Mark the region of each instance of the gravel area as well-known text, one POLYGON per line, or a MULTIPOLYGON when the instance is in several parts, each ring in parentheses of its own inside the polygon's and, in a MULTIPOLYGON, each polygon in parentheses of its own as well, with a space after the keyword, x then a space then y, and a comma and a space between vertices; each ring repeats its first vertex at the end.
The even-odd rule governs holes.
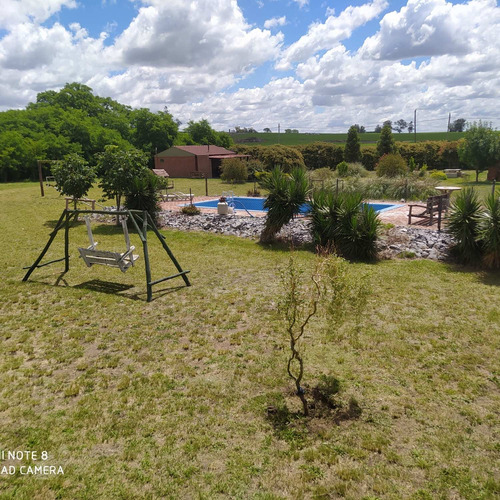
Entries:
MULTIPOLYGON (((408 226, 407 221, 408 207, 405 203, 400 207, 379 213, 382 223, 395 225, 389 229, 383 229, 378 245, 380 258, 387 258, 402 257, 409 258, 423 258, 435 260, 444 260, 448 258, 452 238, 444 231, 438 232, 436 226, 428 227, 408 226)), ((181 206, 187 202, 174 202, 162 203, 162 211, 159 217, 161 227, 192 231, 206 231, 220 234, 257 239, 265 225, 263 216, 251 217, 240 212, 236 215, 229 215, 223 216, 217 215, 213 209, 204 209, 199 216, 187 216, 180 213, 181 206)), ((295 245, 311 242, 309 227, 310 223, 307 218, 298 218, 284 226, 278 237, 295 245)), ((215 198, 195 197, 193 201, 200 201, 215 198)))

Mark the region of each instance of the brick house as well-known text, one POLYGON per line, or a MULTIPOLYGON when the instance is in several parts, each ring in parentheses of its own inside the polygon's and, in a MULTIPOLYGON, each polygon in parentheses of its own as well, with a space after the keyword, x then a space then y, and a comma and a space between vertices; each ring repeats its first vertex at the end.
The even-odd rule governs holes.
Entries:
POLYGON ((162 169, 166 171, 170 178, 189 177, 199 177, 216 178, 220 177, 220 167, 222 159, 231 158, 243 158, 247 159, 248 155, 239 155, 234 152, 224 148, 212 145, 197 145, 195 146, 174 146, 155 155, 154 159, 155 165, 154 169, 162 169))

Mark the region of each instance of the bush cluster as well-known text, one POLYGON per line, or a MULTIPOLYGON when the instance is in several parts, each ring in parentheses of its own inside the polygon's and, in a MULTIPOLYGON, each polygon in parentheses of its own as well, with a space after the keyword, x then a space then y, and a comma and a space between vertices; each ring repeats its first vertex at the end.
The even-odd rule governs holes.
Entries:
POLYGON ((465 264, 477 264, 481 263, 488 268, 500 269, 500 196, 492 194, 486 199, 484 206, 480 202, 476 193, 471 187, 460 192, 451 207, 447 230, 452 234, 456 241, 453 251, 459 261, 465 264))

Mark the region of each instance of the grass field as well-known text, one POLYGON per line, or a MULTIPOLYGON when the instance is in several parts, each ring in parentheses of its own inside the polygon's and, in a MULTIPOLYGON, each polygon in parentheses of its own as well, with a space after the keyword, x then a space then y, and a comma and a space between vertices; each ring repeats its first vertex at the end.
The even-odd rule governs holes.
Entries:
MULTIPOLYGON (((244 133, 234 134, 231 135, 236 144, 258 144, 267 146, 276 144, 289 145, 293 145, 308 144, 314 142, 329 142, 341 144, 345 143, 347 137, 347 133, 339 134, 331 134, 323 133, 319 134, 309 133, 244 133)), ((426 133, 416 133, 417 142, 428 141, 457 140, 464 136, 464 133, 456 132, 430 132, 426 133)), ((362 145, 372 145, 376 144, 380 137, 380 133, 364 133, 358 135, 362 145)), ((414 142, 415 138, 415 134, 403 133, 393 133, 395 141, 410 142, 414 142)))
MULTIPOLYGON (((366 275, 371 291, 364 313, 336 332, 322 319, 312 323, 307 335, 305 386, 310 390, 324 374, 337 377, 342 387, 337 401, 345 406, 354 397, 362 413, 321 413, 307 420, 296 416, 299 405, 286 374, 287 341, 275 309, 281 291, 277 271, 287 263, 290 251, 280 246, 263 247, 248 239, 164 230, 169 245, 183 267, 190 269, 191 288, 182 287, 182 279, 171 281, 146 303, 142 251, 137 237, 131 236, 142 257, 126 274, 103 267, 86 268, 77 256, 76 246, 87 244, 83 223, 70 230, 71 269, 61 276, 62 262, 37 270, 28 283, 22 283, 23 266, 31 264, 42 248, 64 205, 53 189, 42 199, 35 183, 0 184, 0 220, 4 244, 0 262, 3 271, 0 286, 0 450, 32 450, 49 453, 44 464, 64 467, 64 475, 41 476, 0 474, 0 499, 230 498, 279 499, 283 498, 418 499, 492 499, 500 497, 500 452, 499 429, 500 388, 499 353, 500 313, 498 307, 500 276, 432 261, 393 261, 350 265, 351 273, 366 275), (283 409, 280 420, 268 418, 266 407, 270 404, 283 409)), ((124 248, 123 236, 114 227, 97 224, 94 231, 101 249, 124 248)), ((150 252, 154 277, 173 270, 152 238, 150 252)), ((309 267, 315 257, 306 250, 294 251, 300 265, 309 267)), ((1 460, 0 467, 26 465, 30 462, 1 460)), ((62 240, 47 258, 62 256, 62 240)))

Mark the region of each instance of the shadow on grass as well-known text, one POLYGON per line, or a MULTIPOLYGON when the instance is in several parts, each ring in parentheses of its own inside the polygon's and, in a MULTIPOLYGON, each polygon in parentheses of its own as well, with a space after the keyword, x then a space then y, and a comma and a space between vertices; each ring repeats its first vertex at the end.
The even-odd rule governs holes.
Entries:
POLYGON ((472 274, 476 275, 478 281, 486 285, 493 286, 500 286, 500 273, 498 269, 496 270, 492 269, 490 270, 468 265, 463 265, 455 262, 451 262, 447 264, 448 271, 463 274, 472 274))
MULTIPOLYGON (((114 295, 132 300, 147 301, 147 294, 146 290, 134 293, 123 293, 135 287, 134 285, 124 284, 95 279, 76 285, 72 288, 80 289, 84 289, 96 292, 114 295)), ((153 296, 152 300, 153 302, 159 298, 175 292, 186 287, 184 286, 174 286, 172 287, 165 288, 158 290, 153 290, 153 296)))
MULTIPOLYGON (((44 227, 47 227, 53 229, 56 227, 58 220, 49 220, 43 223, 44 227)), ((79 226, 85 224, 85 222, 80 220, 76 221, 72 221, 70 228, 77 226, 79 226)), ((64 225, 60 230, 60 231, 64 231, 64 225)))

